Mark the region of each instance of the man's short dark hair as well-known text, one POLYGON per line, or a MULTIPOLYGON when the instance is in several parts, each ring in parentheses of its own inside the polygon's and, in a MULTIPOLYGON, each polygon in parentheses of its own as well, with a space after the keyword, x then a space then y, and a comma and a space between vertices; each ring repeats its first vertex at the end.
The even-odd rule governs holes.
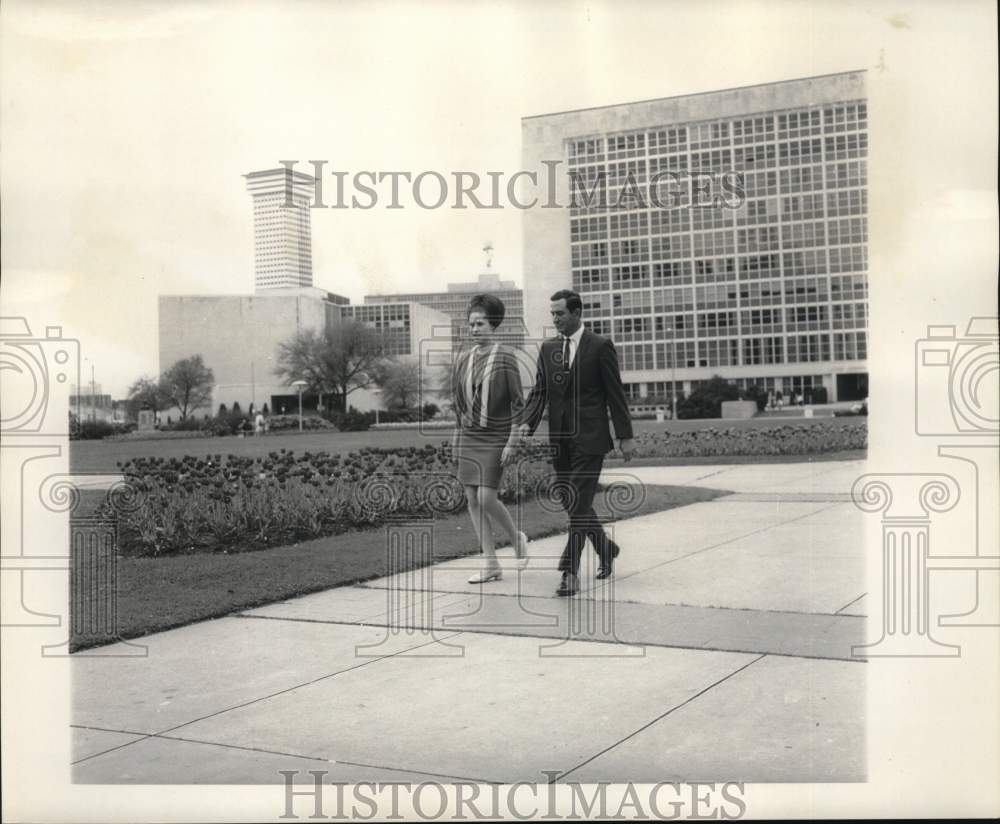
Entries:
POLYGON ((563 289, 558 291, 551 296, 550 301, 557 301, 565 298, 567 310, 571 312, 582 311, 582 301, 580 295, 575 291, 567 289, 563 289))
POLYGON ((491 294, 477 294, 470 301, 466 315, 467 319, 472 312, 482 312, 486 319, 493 329, 496 329, 502 322, 505 316, 505 305, 501 299, 491 294))

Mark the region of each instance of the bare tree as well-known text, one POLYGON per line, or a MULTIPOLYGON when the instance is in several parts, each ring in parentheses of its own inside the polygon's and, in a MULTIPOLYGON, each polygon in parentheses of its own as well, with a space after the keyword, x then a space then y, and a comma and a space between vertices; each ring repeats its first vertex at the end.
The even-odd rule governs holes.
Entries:
POLYGON ((196 409, 210 404, 215 380, 212 370, 205 365, 201 355, 196 355, 178 361, 161 376, 159 387, 164 398, 179 410, 182 422, 196 409))
POLYGON ((396 361, 388 365, 379 380, 383 404, 387 410, 410 410, 417 406, 424 396, 429 387, 426 376, 422 375, 417 364, 411 361, 396 361))
POLYGON ((156 379, 150 376, 141 376, 129 388, 127 393, 126 408, 130 418, 137 418, 139 411, 144 408, 148 408, 156 412, 160 411, 165 405, 165 399, 159 383, 156 379))
POLYGON ((348 397, 354 391, 376 385, 384 371, 386 359, 384 338, 374 329, 358 321, 347 319, 335 326, 324 335, 311 330, 300 333, 291 339, 280 344, 278 350, 278 365, 274 372, 289 385, 298 380, 304 380, 311 392, 333 395, 336 407, 342 411, 346 410, 348 397))

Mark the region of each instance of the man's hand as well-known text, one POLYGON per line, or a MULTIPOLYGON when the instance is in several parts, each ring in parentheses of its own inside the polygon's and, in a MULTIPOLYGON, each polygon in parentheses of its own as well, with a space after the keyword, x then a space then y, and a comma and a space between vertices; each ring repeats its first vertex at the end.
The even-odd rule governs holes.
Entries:
POLYGON ((522 423, 516 427, 517 436, 519 440, 526 439, 530 434, 530 426, 526 423, 522 423))
POLYGON ((506 466, 513 461, 516 456, 517 450, 517 446, 508 442, 502 450, 501 461, 501 465, 506 466))
POLYGON ((624 462, 629 462, 634 456, 635 451, 634 440, 630 438, 626 439, 622 438, 619 443, 620 449, 624 462))

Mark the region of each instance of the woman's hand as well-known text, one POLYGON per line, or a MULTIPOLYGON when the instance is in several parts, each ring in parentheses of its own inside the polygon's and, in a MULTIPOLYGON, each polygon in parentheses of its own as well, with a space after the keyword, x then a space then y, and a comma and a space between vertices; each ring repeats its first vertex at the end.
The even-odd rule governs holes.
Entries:
POLYGON ((517 445, 508 442, 502 450, 501 459, 501 465, 505 466, 514 461, 517 453, 517 445))

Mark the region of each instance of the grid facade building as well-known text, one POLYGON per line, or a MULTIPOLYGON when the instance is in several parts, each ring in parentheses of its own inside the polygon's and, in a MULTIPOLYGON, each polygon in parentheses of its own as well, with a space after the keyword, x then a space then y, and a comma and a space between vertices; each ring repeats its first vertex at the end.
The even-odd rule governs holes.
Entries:
POLYGON ((449 337, 450 319, 443 313, 422 304, 411 301, 394 301, 367 305, 349 305, 340 307, 341 317, 354 319, 377 330, 385 342, 385 355, 396 358, 417 358, 420 354, 422 341, 449 337))
POLYGON ((489 293, 501 299, 505 306, 505 318, 496 331, 496 339, 514 346, 522 346, 525 340, 524 299, 523 291, 512 281, 502 281, 496 273, 483 273, 476 281, 449 284, 446 292, 434 292, 364 296, 365 306, 403 302, 418 303, 447 315, 451 322, 451 340, 459 347, 468 336, 467 307, 472 296, 479 293, 489 293))
POLYGON ((289 287, 313 287, 311 238, 310 205, 312 201, 314 180, 311 176, 284 168, 249 173, 244 176, 253 201, 254 239, 255 290, 289 287))
POLYGON ((863 71, 525 119, 523 130, 526 169, 538 168, 542 161, 562 160, 568 173, 561 201, 568 208, 525 212, 525 278, 529 332, 544 335, 549 294, 568 285, 581 293, 587 326, 616 341, 627 391, 634 400, 670 397, 672 391, 687 392, 716 374, 745 386, 753 383, 788 395, 824 385, 831 401, 867 396, 867 117, 863 71), (739 174, 741 196, 730 204, 707 207, 693 203, 691 187, 676 184, 686 173, 739 174))

